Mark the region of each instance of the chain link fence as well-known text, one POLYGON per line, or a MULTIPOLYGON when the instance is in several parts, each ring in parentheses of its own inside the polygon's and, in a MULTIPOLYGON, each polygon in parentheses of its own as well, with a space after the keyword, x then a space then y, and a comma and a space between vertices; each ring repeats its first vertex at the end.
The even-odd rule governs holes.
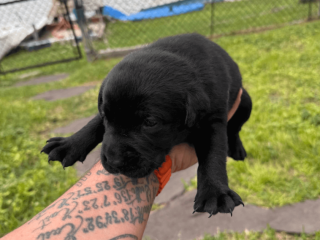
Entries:
POLYGON ((196 32, 208 36, 213 28, 212 24, 213 8, 209 0, 141 0, 74 0, 83 6, 86 19, 86 24, 91 34, 91 39, 92 47, 97 55, 104 55, 104 53, 113 53, 115 49, 123 53, 127 53, 128 47, 139 47, 163 37, 190 32, 196 32))
POLYGON ((137 0, 74 0, 83 6, 89 31, 92 33, 92 47, 95 52, 103 55, 105 52, 109 56, 115 56, 111 53, 123 48, 125 54, 127 47, 143 45, 154 41, 162 37, 184 33, 193 32, 197 32, 208 37, 214 37, 245 32, 250 32, 298 23, 308 20, 315 19, 320 17, 320 0, 179 0, 145 0, 141 1, 137 0))
POLYGON ((74 60, 81 58, 81 53, 75 33, 81 36, 81 30, 75 28, 70 18, 69 7, 66 1, 46 0, 0 0, 0 74, 12 72, 40 66, 74 60))
POLYGON ((184 33, 197 32, 210 38, 220 36, 260 30, 298 23, 308 20, 320 18, 320 0, 0 0, 0 73, 4 73, 34 67, 77 59, 81 58, 81 53, 78 43, 81 39, 89 61, 93 60, 98 57, 112 57, 125 54, 146 44, 166 36, 184 33))
POLYGON ((116 48, 120 48, 139 45, 152 42, 164 36, 174 35, 189 32, 197 32, 206 35, 210 34, 211 22, 211 6, 205 1, 199 1, 153 0, 145 0, 141 1, 135 0, 99 0, 101 1, 83 0, 84 9, 87 11, 98 9, 98 16, 88 19, 88 25, 92 32, 99 32, 94 29, 101 29, 101 26, 104 27, 104 31, 100 31, 99 34, 95 34, 94 45, 95 49, 116 48), (98 21, 99 17, 103 17, 103 20, 98 21))
POLYGON ((306 0, 302 1, 296 0, 243 0, 237 1, 222 2, 214 4, 214 35, 221 35, 255 31, 261 29, 271 28, 298 23, 315 18, 319 18, 320 14, 319 10, 320 8, 320 1, 314 1, 306 0))

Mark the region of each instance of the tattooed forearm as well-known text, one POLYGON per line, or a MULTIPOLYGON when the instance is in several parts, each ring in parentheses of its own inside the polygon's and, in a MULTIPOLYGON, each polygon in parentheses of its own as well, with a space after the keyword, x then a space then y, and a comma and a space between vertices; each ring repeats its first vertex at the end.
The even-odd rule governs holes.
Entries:
POLYGON ((109 240, 112 240, 125 239, 123 238, 127 239, 131 238, 132 239, 138 239, 138 237, 134 235, 130 234, 124 234, 120 235, 109 240))
MULTIPOLYGON (((28 222, 34 227, 33 232, 37 234, 35 239, 70 239, 74 240, 79 239, 80 234, 84 234, 89 237, 101 233, 106 237, 104 230, 108 230, 108 233, 112 233, 112 229, 119 229, 118 227, 114 228, 113 226, 129 224, 143 229, 145 225, 152 207, 153 201, 158 190, 158 180, 153 174, 145 178, 137 179, 132 179, 122 175, 112 175, 104 170, 99 169, 88 173, 72 188, 59 199, 28 222)), ((122 232, 115 232, 112 236, 118 236, 109 239, 139 239, 135 234, 126 234, 118 235, 122 232)))
POLYGON ((98 175, 103 175, 107 176, 112 175, 117 176, 120 174, 112 174, 108 172, 104 169, 100 170, 99 170, 95 173, 98 175))
MULTIPOLYGON (((72 223, 67 223, 65 224, 61 227, 39 234, 36 239, 44 240, 45 239, 50 239, 52 236, 61 235, 59 234, 64 235, 66 240, 69 239, 75 240, 77 239, 75 236, 81 226, 82 226, 83 222, 83 218, 80 216, 78 215, 74 217, 80 219, 80 223, 76 223, 76 225, 72 223)), ((59 239, 61 238, 60 236, 59 239)))
POLYGON ((152 207, 152 205, 148 206, 147 206, 140 208, 139 206, 135 209, 130 207, 129 211, 126 209, 121 209, 121 211, 113 211, 105 212, 104 215, 100 215, 93 217, 85 218, 86 223, 87 221, 87 225, 86 227, 82 229, 84 233, 89 233, 87 232, 93 231, 97 228, 100 229, 107 228, 111 225, 115 225, 124 223, 128 223, 135 224, 136 222, 141 224, 142 222, 146 220, 144 217, 145 213, 148 215, 152 207))
POLYGON ((91 174, 91 171, 87 172, 76 184, 76 186, 81 187, 83 184, 88 178, 91 174))

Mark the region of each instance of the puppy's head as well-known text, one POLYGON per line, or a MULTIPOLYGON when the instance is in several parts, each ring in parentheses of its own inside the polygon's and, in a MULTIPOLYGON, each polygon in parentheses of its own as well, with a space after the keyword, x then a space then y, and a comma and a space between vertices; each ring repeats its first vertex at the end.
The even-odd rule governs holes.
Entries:
POLYGON ((200 108, 207 107, 209 102, 199 87, 195 85, 195 74, 187 64, 182 64, 180 59, 164 53, 153 55, 149 53, 140 53, 126 58, 115 67, 108 75, 100 89, 98 104, 100 114, 104 121, 105 131, 101 154, 102 165, 109 173, 120 173, 133 178, 145 177, 161 166, 170 150, 175 145, 185 141, 189 134, 191 128, 195 122, 200 108))

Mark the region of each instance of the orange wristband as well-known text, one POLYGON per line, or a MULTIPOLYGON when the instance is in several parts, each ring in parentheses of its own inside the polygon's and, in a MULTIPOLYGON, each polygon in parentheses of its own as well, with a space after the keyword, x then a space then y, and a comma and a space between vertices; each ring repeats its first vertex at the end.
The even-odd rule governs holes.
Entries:
POLYGON ((164 162, 161 167, 154 171, 154 172, 157 177, 159 181, 159 188, 156 196, 158 196, 169 180, 171 176, 171 172, 172 162, 171 158, 167 155, 164 162))

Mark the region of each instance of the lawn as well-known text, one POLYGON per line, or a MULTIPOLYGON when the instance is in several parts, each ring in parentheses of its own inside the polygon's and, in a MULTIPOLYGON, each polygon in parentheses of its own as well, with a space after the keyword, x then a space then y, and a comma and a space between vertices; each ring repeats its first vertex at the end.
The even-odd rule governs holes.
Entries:
MULTIPOLYGON (((320 60, 319 56, 320 44, 317 40, 320 36, 320 21, 253 34, 220 38, 215 41, 225 48, 240 66, 245 87, 253 98, 253 111, 250 119, 241 132, 241 137, 249 157, 243 162, 228 161, 229 185, 248 203, 266 207, 272 207, 299 202, 308 199, 315 199, 320 197, 319 177, 320 173, 320 97, 319 88, 320 60)), ((0 76, 0 166, 1 170, 0 181, 0 237, 25 222, 52 202, 77 180, 74 168, 67 168, 64 172, 59 163, 48 164, 46 155, 39 153, 47 138, 53 135, 49 132, 58 126, 62 126, 77 118, 89 116, 97 112, 97 96, 100 82, 110 70, 120 59, 100 60, 90 63, 84 59, 77 61, 49 66, 37 69, 37 75, 46 75, 56 73, 70 73, 69 77, 63 81, 34 86, 14 87, 14 83, 27 80, 18 78, 22 74, 35 72, 33 70, 0 76), (29 99, 35 95, 50 90, 78 86, 91 83, 95 88, 78 97, 52 102, 29 99)), ((244 232, 243 238, 232 236, 224 239, 246 239, 244 232)))
POLYGON ((89 116, 97 112, 96 100, 98 92, 98 85, 110 69, 119 59, 107 61, 102 60, 89 64, 84 60, 50 66, 38 69, 40 75, 65 72, 71 75, 64 81, 32 86, 28 86, 16 88, 11 86, 17 81, 22 80, 17 77, 23 73, 0 76, 0 167, 1 171, 0 180, 0 237, 28 220, 59 196, 77 181, 74 168, 67 168, 64 172, 59 164, 55 163, 47 164, 47 155, 39 154, 47 138, 51 136, 50 131, 56 127, 63 125, 70 121, 83 116, 89 116), (97 85, 96 88, 78 97, 54 102, 36 101, 30 100, 31 96, 50 90, 82 85, 89 84, 97 85))
POLYGON ((39 65, 51 62, 58 62, 65 61, 69 59, 73 59, 79 57, 79 54, 74 46, 72 46, 71 42, 66 42, 62 44, 55 43, 49 47, 41 49, 42 50, 34 51, 30 52, 24 49, 20 49, 15 53, 13 53, 1 60, 1 64, 0 66, 2 71, 6 71, 16 69, 20 69, 26 67, 39 65))
MULTIPOLYGON (((252 97, 253 103, 253 109, 251 117, 242 130, 240 135, 248 154, 248 158, 245 162, 228 161, 229 184, 246 202, 261 206, 270 207, 281 206, 302 201, 306 199, 317 199, 320 194, 319 180, 320 172, 320 160, 319 156, 320 150, 320 94, 319 90, 320 60, 318 54, 320 50, 320 44, 316 40, 320 35, 319 22, 297 25, 263 33, 224 38, 217 40, 231 55, 238 63, 242 72, 244 85, 252 97)), ((192 181, 194 187, 196 181, 192 181)))
MULTIPOLYGON (((216 2, 212 8, 211 4, 206 4, 203 10, 181 15, 164 18, 132 22, 125 22, 117 21, 109 23, 106 33, 108 37, 108 46, 112 48, 137 45, 151 42, 161 37, 189 32, 197 32, 207 36, 211 34, 218 35, 228 34, 245 30, 251 30, 263 27, 295 23, 307 19, 309 8, 308 4, 299 4, 298 0, 244 0, 232 2, 216 2), (213 17, 213 25, 211 25, 211 11, 214 10, 213 17)), ((312 16, 316 16, 317 12, 317 3, 312 3, 312 16)), ((98 41, 95 46, 99 49, 105 49, 107 45, 98 41)))
MULTIPOLYGON (((216 2, 213 7, 211 4, 206 4, 203 10, 170 17, 148 20, 131 22, 113 21, 109 22, 105 32, 108 43, 101 40, 93 41, 93 45, 96 50, 133 46, 152 42, 162 37, 190 32, 197 32, 206 36, 215 35, 213 36, 232 34, 241 31, 252 31, 263 28, 268 27, 272 28, 278 26, 298 23, 307 19, 309 11, 309 4, 300 4, 298 0, 244 0, 232 2, 216 2), (211 17, 213 21, 211 25, 211 17)), ((55 44, 51 47, 35 52, 20 51, 1 61, 3 71, 11 69, 13 65, 17 68, 28 66, 35 64, 40 64, 51 61, 57 61, 78 56, 77 55, 71 43, 66 42, 63 45, 55 44)), ((312 3, 311 16, 316 18, 318 9, 318 3, 312 3)))

